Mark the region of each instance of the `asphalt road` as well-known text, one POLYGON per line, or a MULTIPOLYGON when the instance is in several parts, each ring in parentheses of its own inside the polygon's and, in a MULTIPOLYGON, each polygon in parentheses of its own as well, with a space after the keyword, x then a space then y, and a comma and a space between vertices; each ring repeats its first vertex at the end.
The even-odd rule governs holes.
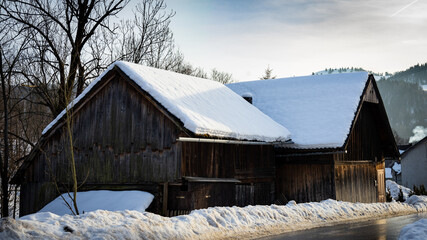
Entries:
POLYGON ((304 239, 313 240, 330 239, 355 240, 359 239, 368 240, 373 240, 398 239, 401 228, 422 218, 427 218, 427 213, 423 213, 421 214, 416 214, 369 221, 355 222, 311 229, 291 232, 285 233, 280 235, 261 238, 264 240, 297 240, 304 239))

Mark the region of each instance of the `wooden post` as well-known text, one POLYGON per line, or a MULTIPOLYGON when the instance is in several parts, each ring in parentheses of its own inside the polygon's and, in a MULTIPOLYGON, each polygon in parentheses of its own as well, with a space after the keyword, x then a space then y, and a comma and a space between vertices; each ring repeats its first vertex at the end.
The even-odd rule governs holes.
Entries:
POLYGON ((163 193, 162 210, 163 216, 168 216, 167 211, 168 194, 168 182, 165 182, 163 185, 163 193))

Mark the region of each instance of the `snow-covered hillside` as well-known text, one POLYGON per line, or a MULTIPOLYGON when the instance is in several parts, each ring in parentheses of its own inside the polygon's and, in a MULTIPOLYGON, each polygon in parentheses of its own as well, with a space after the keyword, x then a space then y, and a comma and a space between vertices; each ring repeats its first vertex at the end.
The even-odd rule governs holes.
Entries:
MULTIPOLYGON (((364 72, 367 70, 365 70, 362 68, 350 68, 346 67, 348 68, 327 68, 321 71, 314 72, 313 75, 323 75, 332 74, 347 73, 360 72, 364 72)), ((370 71, 367 71, 368 72, 373 74, 376 81, 377 81, 389 78, 391 75, 392 74, 384 73, 386 74, 380 73, 374 73, 370 71)))

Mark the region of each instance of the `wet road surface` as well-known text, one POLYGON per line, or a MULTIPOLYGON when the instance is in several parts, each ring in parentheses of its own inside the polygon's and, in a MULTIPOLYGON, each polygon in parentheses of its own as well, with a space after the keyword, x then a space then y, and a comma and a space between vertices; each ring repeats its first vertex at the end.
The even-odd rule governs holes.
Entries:
POLYGON ((371 240, 399 239, 398 238, 400 231, 403 227, 420 219, 427 218, 427 213, 422 213, 420 214, 416 214, 382 219, 359 222, 355 222, 311 229, 291 232, 285 233, 280 235, 263 238, 261 240, 298 240, 302 239, 315 240, 327 239, 358 240, 356 239, 371 240))

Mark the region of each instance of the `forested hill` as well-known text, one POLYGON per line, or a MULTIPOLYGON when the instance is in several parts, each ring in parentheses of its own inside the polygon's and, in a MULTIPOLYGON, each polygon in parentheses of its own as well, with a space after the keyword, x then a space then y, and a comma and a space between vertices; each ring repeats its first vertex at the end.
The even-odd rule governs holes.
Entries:
POLYGON ((404 71, 395 73, 386 80, 378 81, 378 86, 385 105, 392 128, 398 133, 398 135, 406 139, 413 135, 412 130, 417 126, 427 127, 427 92, 423 90, 421 85, 427 84, 427 64, 417 64, 404 71))
MULTIPOLYGON (((401 71, 394 74, 385 73, 385 74, 374 74, 389 118, 391 126, 404 141, 397 144, 406 143, 413 134, 412 130, 417 126, 427 127, 427 91, 423 91, 422 86, 427 84, 427 64, 417 64, 404 71, 401 71)), ((330 74, 343 72, 364 71, 364 70, 357 68, 344 68, 339 71, 339 69, 325 69, 325 71, 320 71, 312 74, 330 74)))
POLYGON ((413 83, 417 83, 420 85, 426 85, 427 83, 427 63, 421 65, 419 64, 415 65, 404 71, 401 71, 394 74, 389 78, 389 80, 396 81, 401 81, 413 83))

